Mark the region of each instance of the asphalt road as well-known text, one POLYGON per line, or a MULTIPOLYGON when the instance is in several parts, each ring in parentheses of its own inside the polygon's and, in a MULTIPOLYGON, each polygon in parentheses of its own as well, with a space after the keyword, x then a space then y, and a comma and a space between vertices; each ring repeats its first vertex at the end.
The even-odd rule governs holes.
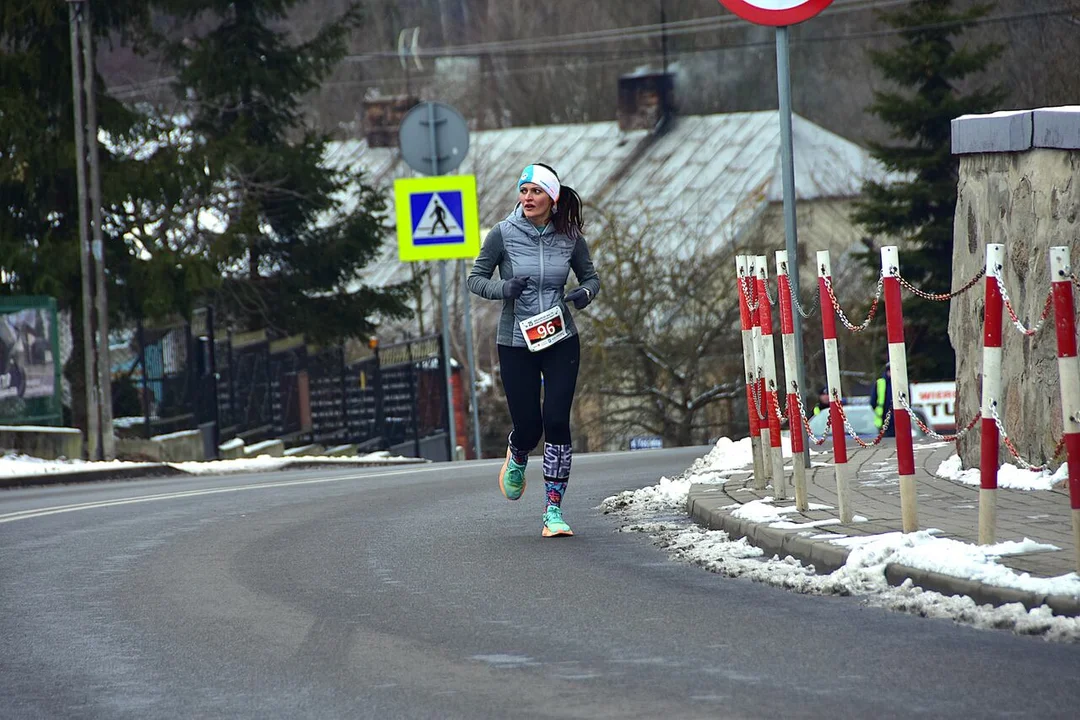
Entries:
POLYGON ((565 511, 578 536, 561 540, 540 538, 541 493, 538 474, 520 502, 506 502, 495 487, 496 462, 109 483, 0 492, 0 717, 7 718, 690 718, 1076 717, 1080 701, 1080 648, 872 609, 851 598, 802 596, 672 562, 643 535, 617 532, 617 520, 594 509, 604 497, 680 471, 705 451, 699 448, 577 457, 565 511))

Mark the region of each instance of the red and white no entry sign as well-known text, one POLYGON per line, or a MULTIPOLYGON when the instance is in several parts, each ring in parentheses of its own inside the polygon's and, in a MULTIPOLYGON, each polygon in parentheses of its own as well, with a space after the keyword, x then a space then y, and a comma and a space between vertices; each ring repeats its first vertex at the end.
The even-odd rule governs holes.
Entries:
POLYGON ((831 4, 832 0, 719 0, 728 10, 742 18, 756 24, 780 27, 797 24, 814 17, 831 4))

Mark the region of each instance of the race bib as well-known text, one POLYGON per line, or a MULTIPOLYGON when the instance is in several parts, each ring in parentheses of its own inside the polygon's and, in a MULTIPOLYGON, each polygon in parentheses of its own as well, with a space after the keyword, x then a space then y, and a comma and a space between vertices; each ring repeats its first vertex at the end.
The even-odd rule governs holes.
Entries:
POLYGON ((561 307, 556 306, 548 310, 521 321, 519 325, 529 351, 536 352, 542 350, 560 341, 568 336, 561 307))

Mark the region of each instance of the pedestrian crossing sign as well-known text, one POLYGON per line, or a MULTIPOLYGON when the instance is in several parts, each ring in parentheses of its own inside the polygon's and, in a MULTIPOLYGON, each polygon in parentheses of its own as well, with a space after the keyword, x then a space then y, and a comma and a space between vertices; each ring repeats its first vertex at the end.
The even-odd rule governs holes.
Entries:
POLYGON ((400 179, 396 180, 394 185, 399 253, 400 259, 405 262, 474 258, 479 254, 480 245, 475 175, 463 175, 400 179))

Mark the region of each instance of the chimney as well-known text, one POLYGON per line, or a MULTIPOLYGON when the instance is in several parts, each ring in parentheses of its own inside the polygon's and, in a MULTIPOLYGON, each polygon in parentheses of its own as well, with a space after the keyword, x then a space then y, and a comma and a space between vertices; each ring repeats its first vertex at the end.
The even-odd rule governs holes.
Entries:
POLYGON ((413 96, 405 95, 372 98, 364 101, 363 110, 363 122, 365 134, 369 147, 397 147, 399 143, 398 135, 400 124, 405 114, 413 107, 419 103, 419 99, 413 96))
POLYGON ((642 72, 620 77, 618 81, 618 101, 617 118, 620 131, 641 129, 661 131, 675 111, 674 100, 674 77, 673 73, 651 72, 642 72))

